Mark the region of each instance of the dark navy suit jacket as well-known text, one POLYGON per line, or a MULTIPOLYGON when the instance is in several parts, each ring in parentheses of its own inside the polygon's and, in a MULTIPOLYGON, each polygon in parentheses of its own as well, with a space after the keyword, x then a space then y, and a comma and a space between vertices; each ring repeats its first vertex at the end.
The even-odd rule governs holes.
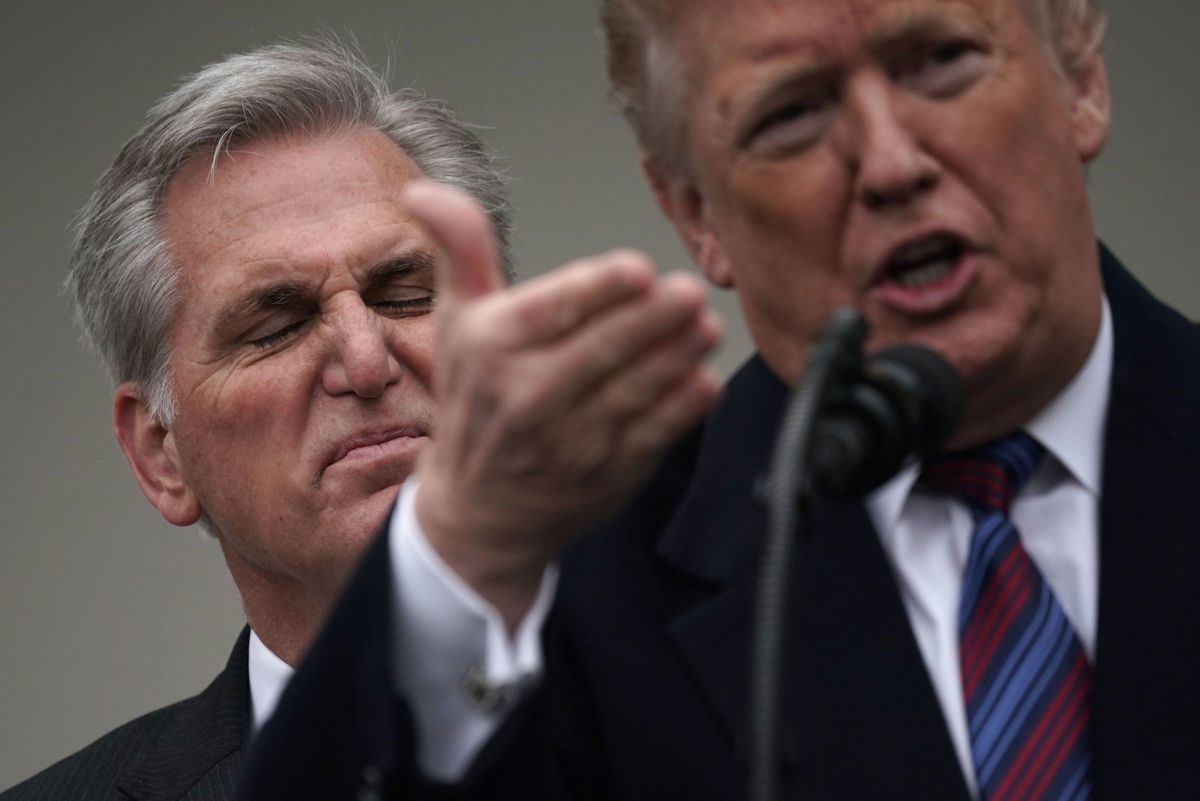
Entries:
MULTIPOLYGON (((439 788, 422 781, 413 765, 413 731, 405 704, 393 692, 386 672, 389 598, 386 538, 381 538, 252 756, 245 798, 469 797, 729 800, 744 797, 747 778, 745 747, 748 647, 756 552, 764 516, 754 500, 753 481, 764 472, 786 388, 755 358, 731 381, 726 397, 701 430, 674 450, 654 480, 622 514, 573 548, 564 559, 560 590, 546 633, 547 671, 543 689, 511 718, 461 788, 439 788)), ((1115 353, 1104 453, 1100 535, 1100 586, 1093 722, 1096 798, 1200 798, 1200 589, 1200 329, 1152 298, 1105 250, 1102 268, 1114 322, 1115 353)), ((790 613, 783 718, 785 737, 783 792, 785 799, 896 799, 966 801, 970 798, 890 567, 864 508, 856 501, 817 499, 812 535, 800 543, 790 613)))

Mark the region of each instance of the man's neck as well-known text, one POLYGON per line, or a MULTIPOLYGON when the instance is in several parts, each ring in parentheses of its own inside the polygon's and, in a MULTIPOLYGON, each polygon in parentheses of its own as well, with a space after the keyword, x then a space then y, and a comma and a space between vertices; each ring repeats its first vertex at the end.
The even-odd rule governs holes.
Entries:
POLYGON ((286 575, 266 572, 247 563, 236 555, 218 535, 232 577, 240 593, 247 620, 254 632, 270 652, 292 667, 297 665, 322 625, 337 596, 341 583, 331 579, 308 584, 286 575))

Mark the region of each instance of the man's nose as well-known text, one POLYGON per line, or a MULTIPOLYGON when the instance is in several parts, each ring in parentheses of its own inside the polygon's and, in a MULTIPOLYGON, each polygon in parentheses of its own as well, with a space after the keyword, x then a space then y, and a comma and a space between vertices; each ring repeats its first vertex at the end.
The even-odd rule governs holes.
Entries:
POLYGON ((333 395, 352 393, 364 398, 377 397, 392 383, 398 380, 401 374, 400 366, 389 344, 387 322, 359 299, 341 304, 330 316, 328 323, 330 342, 329 351, 322 375, 322 383, 326 392, 333 395))
POLYGON ((899 106, 903 99, 898 97, 899 91, 880 76, 876 79, 865 79, 850 89, 848 99, 849 113, 848 152, 855 183, 856 198, 873 212, 904 205, 936 186, 939 176, 939 167, 935 159, 925 150, 899 106))

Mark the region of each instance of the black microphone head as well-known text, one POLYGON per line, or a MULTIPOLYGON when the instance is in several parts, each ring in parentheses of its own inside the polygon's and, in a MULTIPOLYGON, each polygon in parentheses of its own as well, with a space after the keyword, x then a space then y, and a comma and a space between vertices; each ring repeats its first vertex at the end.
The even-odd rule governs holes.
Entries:
POLYGON ((934 350, 916 344, 903 344, 881 350, 868 359, 864 369, 869 377, 895 389, 894 395, 900 403, 916 403, 909 415, 910 422, 917 431, 913 448, 922 452, 934 451, 947 441, 957 428, 962 416, 963 390, 960 376, 947 360, 934 350))
POLYGON ((824 487, 838 493, 862 493, 883 484, 899 471, 910 453, 935 451, 953 434, 961 417, 962 393, 959 375, 942 356, 920 345, 900 345, 878 352, 863 363, 859 374, 833 392, 817 429, 812 452, 814 475, 824 487))

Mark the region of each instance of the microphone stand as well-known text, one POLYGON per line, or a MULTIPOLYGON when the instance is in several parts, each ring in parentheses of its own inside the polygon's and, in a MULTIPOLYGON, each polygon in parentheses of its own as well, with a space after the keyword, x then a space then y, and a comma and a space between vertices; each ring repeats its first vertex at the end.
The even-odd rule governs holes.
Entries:
POLYGON ((778 798, 779 762, 779 703, 789 578, 792 570, 793 531, 804 531, 812 482, 811 447, 816 426, 836 386, 844 379, 859 371, 868 326, 857 311, 847 308, 836 310, 824 327, 800 383, 790 397, 782 422, 763 491, 767 505, 767 529, 761 558, 751 659, 750 718, 750 801, 774 801, 778 798))

